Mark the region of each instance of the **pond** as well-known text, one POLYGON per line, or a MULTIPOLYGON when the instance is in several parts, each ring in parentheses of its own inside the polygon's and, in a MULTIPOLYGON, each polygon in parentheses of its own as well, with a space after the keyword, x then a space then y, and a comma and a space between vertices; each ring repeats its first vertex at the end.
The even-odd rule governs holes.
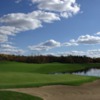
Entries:
POLYGON ((77 75, 90 76, 95 76, 100 77, 100 69, 95 68, 91 68, 91 69, 80 71, 70 73, 66 72, 60 72, 50 73, 53 74, 57 75, 60 74, 73 74, 77 75))
POLYGON ((80 75, 89 76, 99 76, 100 78, 100 69, 99 69, 94 68, 90 69, 86 71, 74 72, 72 74, 80 75))

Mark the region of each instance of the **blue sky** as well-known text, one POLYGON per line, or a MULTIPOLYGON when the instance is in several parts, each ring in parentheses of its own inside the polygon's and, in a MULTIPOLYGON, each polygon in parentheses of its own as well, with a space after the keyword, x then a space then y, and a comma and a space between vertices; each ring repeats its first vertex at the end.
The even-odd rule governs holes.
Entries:
POLYGON ((100 10, 99 12, 100 6, 100 0, 49 0, 0 0, 0 53, 13 54, 28 55, 35 54, 42 54, 65 55, 86 55, 92 57, 100 57, 100 10))

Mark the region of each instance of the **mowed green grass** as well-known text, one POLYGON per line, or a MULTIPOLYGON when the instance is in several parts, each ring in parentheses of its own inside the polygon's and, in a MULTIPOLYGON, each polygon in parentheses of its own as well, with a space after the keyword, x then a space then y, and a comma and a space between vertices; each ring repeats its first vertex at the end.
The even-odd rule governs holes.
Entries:
POLYGON ((15 92, 9 91, 0 91, 0 100, 44 100, 40 98, 39 97, 33 96, 27 94, 15 92))
POLYGON ((63 75, 54 75, 42 74, 22 73, 8 72, 6 73, 0 73, 0 88, 11 88, 26 87, 32 87, 36 86, 51 85, 57 85, 55 84, 59 85, 57 84, 62 85, 60 84, 65 85, 78 85, 85 82, 90 81, 92 81, 98 78, 93 77, 89 77, 76 75, 67 74, 63 75))
POLYGON ((39 86, 48 85, 54 85, 58 84, 62 85, 60 84, 67 85, 79 85, 83 83, 93 81, 99 78, 95 77, 91 77, 75 75, 67 74, 63 74, 63 75, 61 74, 57 75, 51 74, 49 73, 60 72, 70 72, 80 70, 82 70, 86 68, 91 66, 92 67, 96 66, 94 67, 100 66, 100 64, 64 64, 58 63, 42 64, 31 64, 15 62, 0 62, 0 88, 10 88, 27 87, 39 86))
POLYGON ((83 70, 87 68, 96 67, 100 67, 100 63, 93 64, 95 63, 89 64, 69 64, 55 63, 40 64, 30 64, 26 63, 14 62, 10 62, 2 61, 4 62, 0 62, 0 72, 24 72, 28 73, 26 72, 31 73, 40 73, 45 74, 59 72, 71 72, 81 70, 83 70))

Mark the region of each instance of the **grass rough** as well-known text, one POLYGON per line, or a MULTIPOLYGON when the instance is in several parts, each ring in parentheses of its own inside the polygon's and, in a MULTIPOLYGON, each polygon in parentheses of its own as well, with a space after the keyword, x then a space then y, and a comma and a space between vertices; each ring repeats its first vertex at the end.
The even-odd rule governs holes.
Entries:
POLYGON ((0 100, 44 100, 40 98, 39 97, 33 96, 27 94, 15 92, 9 91, 0 91, 0 100))

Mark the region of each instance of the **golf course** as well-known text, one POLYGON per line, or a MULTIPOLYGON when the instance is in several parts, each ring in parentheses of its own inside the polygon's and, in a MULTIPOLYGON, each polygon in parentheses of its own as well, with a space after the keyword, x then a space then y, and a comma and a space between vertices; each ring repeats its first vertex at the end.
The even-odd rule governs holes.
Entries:
MULTIPOLYGON (((12 90, 16 88, 16 89, 25 88, 23 89, 32 88, 37 88, 45 86, 57 86, 61 85, 74 86, 79 86, 85 83, 93 82, 94 81, 99 80, 99 77, 88 76, 74 75, 70 73, 73 72, 84 70, 91 68, 99 68, 100 66, 100 64, 98 63, 92 64, 94 63, 86 64, 69 64, 55 63, 37 64, 25 63, 19 62, 1 61, 0 64, 0 88, 1 90, 0 95, 1 93, 0 98, 4 98, 2 96, 9 98, 11 98, 13 99, 7 99, 5 98, 1 100, 13 100, 14 97, 12 96, 10 97, 10 94, 13 94, 13 92, 9 93, 11 92, 6 93, 7 91, 4 92, 4 90, 7 90, 12 89, 12 90), (54 74, 57 73, 65 73, 65 72, 69 74, 54 74)), ((33 97, 33 98, 29 96, 28 98, 29 98, 28 100, 41 100, 43 99, 33 97)), ((18 100, 26 100, 28 99, 24 99, 20 97, 22 99, 15 99, 18 100)), ((15 93, 14 92, 14 96, 20 94, 15 93)), ((22 94, 20 95, 25 95, 26 94, 22 94)), ((28 96, 27 94, 26 98, 28 96)), ((19 90, 18 92, 20 92, 19 90)), ((23 97, 25 96, 21 96, 23 97)))
POLYGON ((10 88, 27 87, 32 87, 36 86, 35 87, 47 85, 62 85, 60 84, 65 85, 79 85, 86 82, 93 81, 97 79, 97 77, 82 76, 78 75, 66 74, 53 74, 51 73, 62 72, 72 72, 77 71, 84 70, 91 67, 95 66, 96 67, 100 66, 100 64, 69 64, 54 63, 42 64, 31 64, 15 62, 0 62, 0 88, 10 88))

